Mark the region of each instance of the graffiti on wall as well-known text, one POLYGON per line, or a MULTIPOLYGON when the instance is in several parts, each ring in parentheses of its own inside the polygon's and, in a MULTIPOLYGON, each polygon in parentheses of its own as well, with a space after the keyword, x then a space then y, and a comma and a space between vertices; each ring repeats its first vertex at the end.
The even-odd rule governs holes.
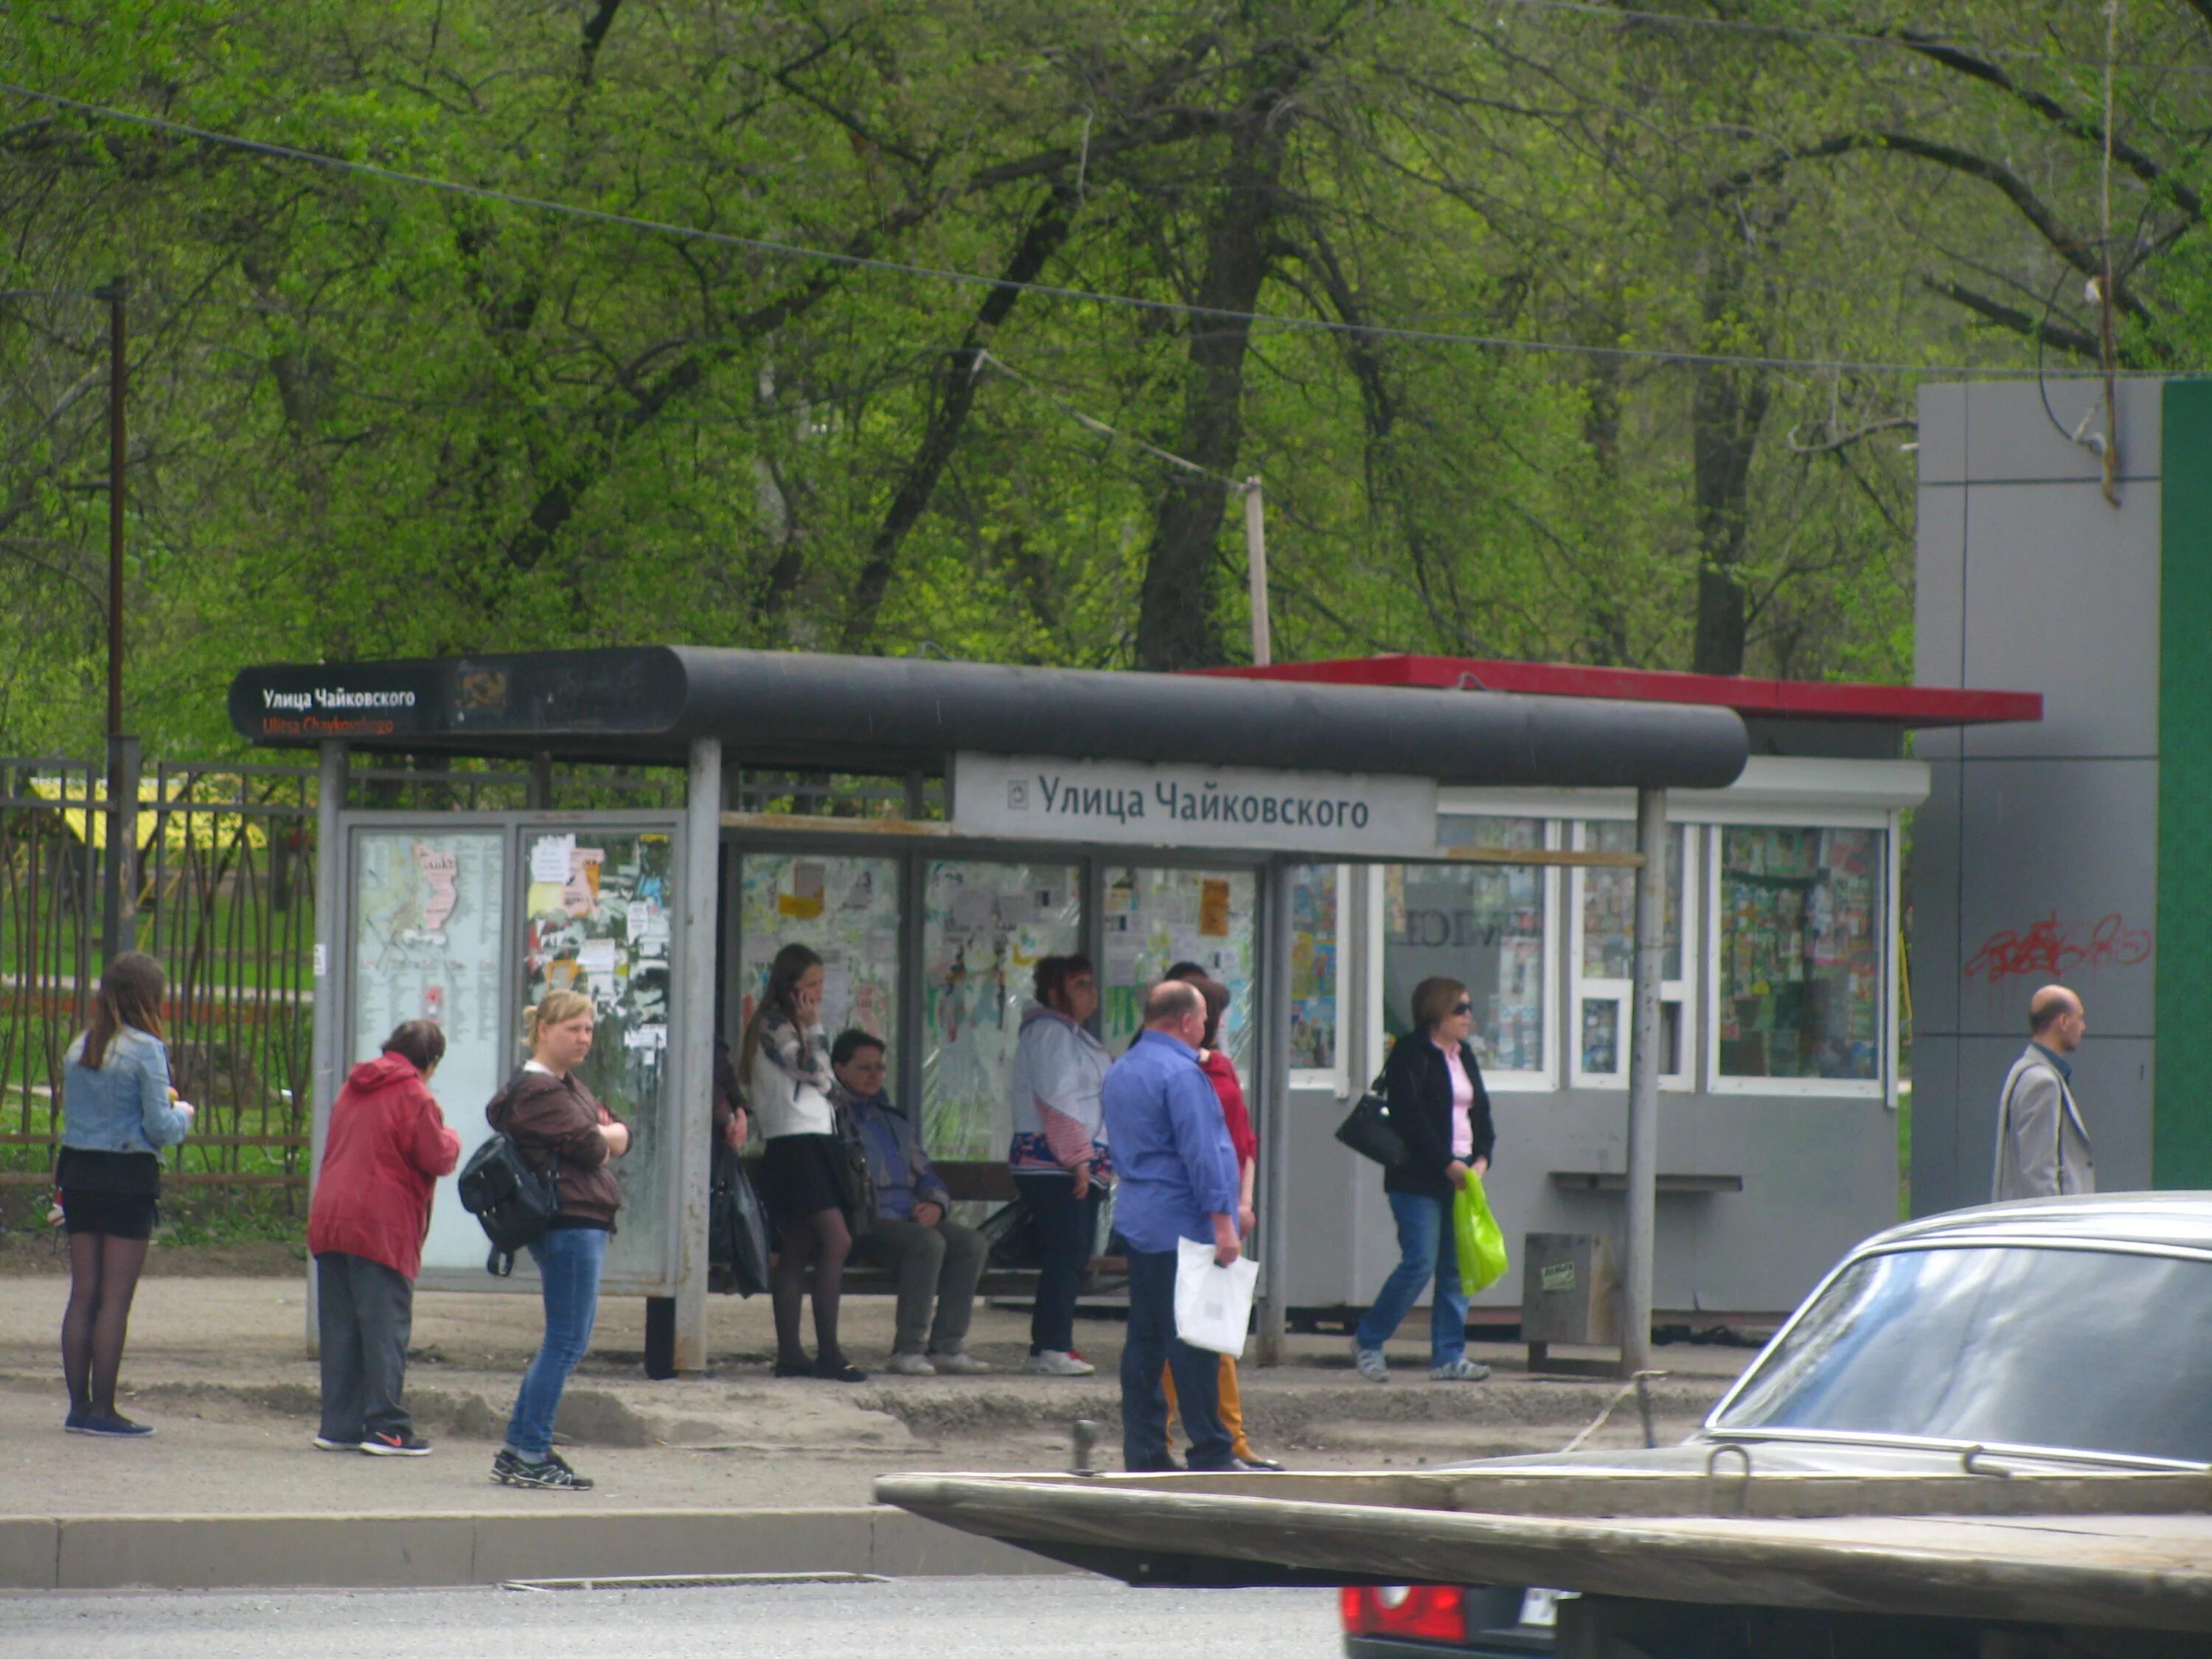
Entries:
POLYGON ((1994 985, 2015 977, 2063 979, 2070 973, 2138 966, 2149 961, 2154 949, 2153 929, 2132 926, 2117 911, 2094 921, 2060 921, 2055 913, 2020 929, 2001 929, 1991 933, 1964 966, 1964 977, 1970 981, 1981 978, 1994 985))

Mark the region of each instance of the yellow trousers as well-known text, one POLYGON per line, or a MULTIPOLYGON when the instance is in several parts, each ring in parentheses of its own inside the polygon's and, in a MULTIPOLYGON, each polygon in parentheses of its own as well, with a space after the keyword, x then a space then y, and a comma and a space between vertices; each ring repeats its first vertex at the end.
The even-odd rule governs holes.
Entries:
MULTIPOLYGON (((1241 1459, 1250 1459, 1254 1455, 1243 1425, 1236 1362, 1233 1357, 1225 1353, 1218 1355, 1218 1415, 1232 1442, 1232 1455, 1241 1459)), ((1168 1451, 1171 1456, 1174 1451, 1173 1431, 1176 1419, 1177 1395, 1171 1370, 1164 1365, 1162 1379, 1168 1411, 1168 1451)))

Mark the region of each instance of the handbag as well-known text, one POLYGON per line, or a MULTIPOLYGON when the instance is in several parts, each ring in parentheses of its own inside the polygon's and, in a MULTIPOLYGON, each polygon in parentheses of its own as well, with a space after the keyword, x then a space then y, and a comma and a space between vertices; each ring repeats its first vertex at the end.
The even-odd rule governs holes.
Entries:
POLYGON ((709 1288, 721 1293, 734 1293, 748 1297, 768 1289, 770 1244, 769 1229, 765 1210, 746 1170, 744 1159, 725 1145, 719 1145, 714 1149, 709 1206, 709 1288))
POLYGON ((1361 1096, 1334 1133, 1337 1139, 1357 1153, 1389 1170, 1405 1163, 1408 1152, 1402 1136, 1391 1120, 1389 1104, 1382 1093, 1384 1077, 1379 1073, 1369 1090, 1361 1096))
POLYGON ((862 1133, 841 1088, 832 1099, 836 1135, 842 1156, 836 1160, 836 1173, 850 1235, 856 1239, 872 1231, 877 1212, 877 1190, 862 1133))

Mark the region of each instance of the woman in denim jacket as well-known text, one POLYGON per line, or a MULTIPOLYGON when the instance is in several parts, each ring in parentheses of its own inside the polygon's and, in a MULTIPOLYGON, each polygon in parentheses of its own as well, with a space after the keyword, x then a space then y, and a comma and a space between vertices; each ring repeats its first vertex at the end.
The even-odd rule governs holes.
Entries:
POLYGON ((130 1310, 156 1216, 161 1149, 183 1141, 191 1124, 192 1108, 173 1098, 161 1018, 166 978, 158 962, 141 953, 125 952, 112 959, 103 975, 89 1027, 67 1050, 63 1093, 64 1126, 57 1178, 70 1252, 72 1286, 62 1328, 63 1358, 70 1404, 65 1425, 70 1432, 117 1437, 146 1436, 152 1428, 122 1417, 115 1408, 115 1392, 130 1310))

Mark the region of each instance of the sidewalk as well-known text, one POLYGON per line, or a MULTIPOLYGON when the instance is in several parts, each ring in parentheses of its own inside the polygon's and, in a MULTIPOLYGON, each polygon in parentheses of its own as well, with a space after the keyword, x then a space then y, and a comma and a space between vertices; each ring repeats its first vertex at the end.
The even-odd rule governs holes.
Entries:
MULTIPOLYGON (((317 1370, 302 1352, 303 1290, 298 1279, 149 1278, 140 1285, 124 1369, 125 1410, 158 1426, 148 1442, 112 1443, 64 1435, 56 1340, 68 1281, 44 1273, 0 1279, 0 1534, 15 1517, 440 1517, 458 1526, 501 1516, 593 1516, 599 1546, 633 1558, 607 1528, 620 1515, 653 1512, 664 1530, 676 1510, 727 1530, 737 1511, 806 1511, 843 1540, 829 1567, 869 1571, 885 1548, 867 1507, 872 1478, 890 1472, 1066 1468, 1073 1419, 1100 1422, 1102 1462, 1118 1467, 1118 1322, 1082 1320, 1077 1342, 1100 1370, 1091 1379, 1021 1375, 1027 1315, 979 1307, 969 1346, 1001 1370, 976 1377, 894 1378, 878 1370, 891 1335, 891 1299, 854 1297, 844 1303, 845 1346, 874 1378, 864 1385, 771 1379, 772 1328, 767 1298, 713 1300, 710 1376, 653 1383, 641 1376, 642 1303, 632 1297, 604 1301, 594 1346, 572 1382, 559 1420, 574 1462, 598 1484, 590 1495, 546 1494, 495 1486, 487 1470, 540 1324, 534 1296, 425 1292, 418 1296, 408 1390, 421 1429, 437 1446, 428 1459, 380 1459, 314 1452, 317 1370)), ((1343 1338, 1298 1337, 1285 1366, 1243 1368, 1247 1419, 1256 1445, 1301 1468, 1409 1467, 1559 1447, 1620 1392, 1611 1381, 1528 1377, 1516 1348, 1474 1348, 1498 1370, 1484 1384, 1430 1384, 1420 1340, 1394 1345, 1395 1380, 1382 1387, 1356 1378, 1343 1338)), ((1750 1356, 1748 1351, 1685 1346, 1661 1350, 1661 1438, 1685 1434, 1750 1356)), ((761 1514, 746 1559, 776 1564, 717 1571, 788 1571, 788 1549, 755 1547, 794 1537, 795 1517, 761 1514)), ((1641 1436, 1633 1401, 1624 1401, 1592 1444, 1633 1444, 1641 1436)), ((246 1576, 220 1583, 296 1582, 246 1576)))

